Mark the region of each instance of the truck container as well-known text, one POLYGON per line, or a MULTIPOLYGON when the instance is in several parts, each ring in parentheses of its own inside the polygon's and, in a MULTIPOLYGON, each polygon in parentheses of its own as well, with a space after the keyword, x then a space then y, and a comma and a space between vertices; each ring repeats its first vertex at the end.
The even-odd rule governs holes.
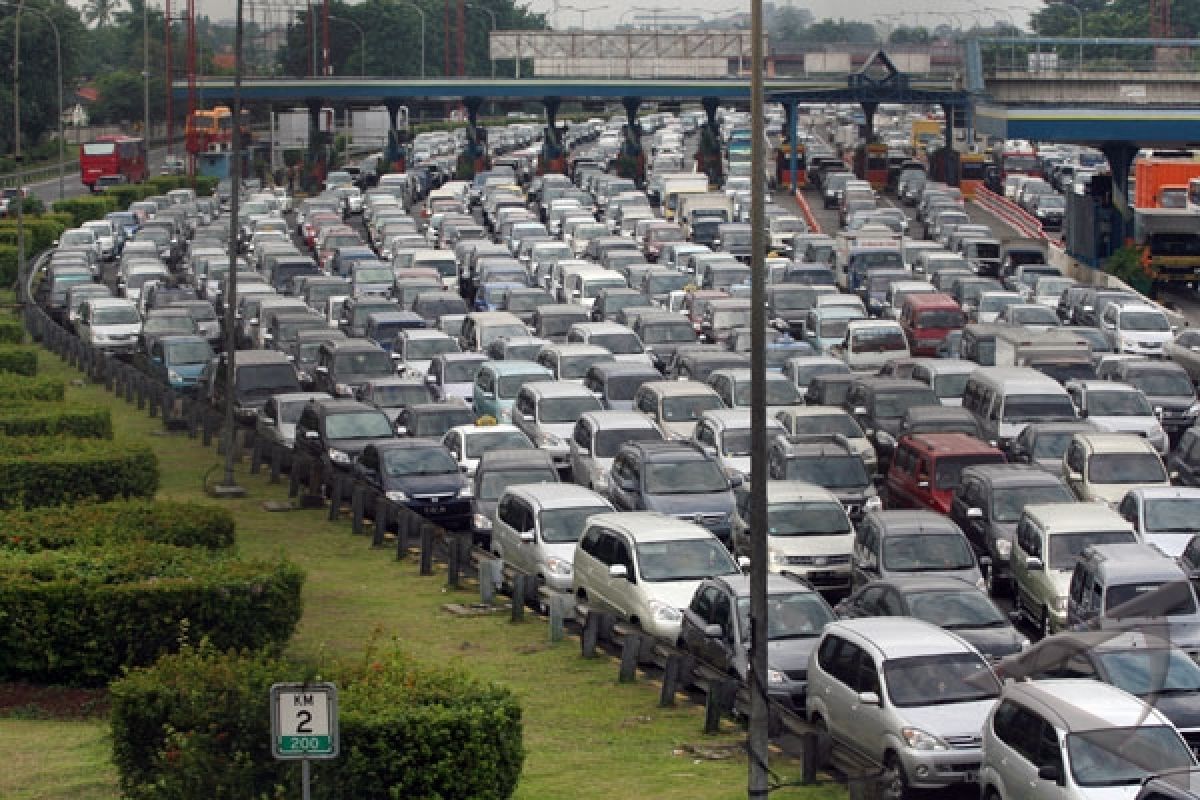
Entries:
POLYGON ((1143 271, 1155 287, 1165 284, 1194 285, 1200 280, 1200 213, 1186 209, 1136 209, 1134 217, 1134 232, 1143 271))
POLYGON ((1193 157, 1170 158, 1166 157, 1150 157, 1137 160, 1134 165, 1135 191, 1134 206, 1140 209, 1161 208, 1165 189, 1166 197, 1174 199, 1181 191, 1185 199, 1188 184, 1191 179, 1200 177, 1200 160, 1193 157))

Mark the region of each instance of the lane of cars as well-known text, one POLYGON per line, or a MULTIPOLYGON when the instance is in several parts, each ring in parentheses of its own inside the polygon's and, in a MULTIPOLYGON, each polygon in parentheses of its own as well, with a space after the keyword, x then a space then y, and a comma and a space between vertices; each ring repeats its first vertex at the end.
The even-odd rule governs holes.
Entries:
MULTIPOLYGON (((746 162, 744 114, 721 113, 731 182, 716 191, 680 167, 687 113, 644 119, 655 166, 645 191, 607 171, 619 149, 619 121, 572 124, 570 176, 534 174, 535 154, 520 137, 471 183, 447 180, 455 134, 427 135, 428 157, 403 174, 331 173, 326 192, 294 203, 284 192, 247 187, 237 221, 212 201, 180 190, 106 219, 110 249, 99 224, 65 234, 39 283, 37 299, 80 335, 218 406, 232 396, 239 423, 447 527, 471 530, 477 543, 545 586, 607 611, 744 680, 751 536, 768 538, 770 695, 885 766, 891 797, 916 788, 978 783, 997 798, 1089 796, 1092 785, 1132 787, 1158 768, 1190 766, 1200 741, 1181 712, 1128 717, 1142 702, 1096 681, 1128 688, 1141 679, 1092 667, 1087 690, 1002 685, 996 673, 1022 663, 1031 636, 1054 637, 1077 627, 1128 626, 1124 604, 1169 596, 1149 617, 1169 621, 1165 654, 1200 652, 1200 624, 1192 584, 1200 490, 1186 487, 1200 464, 1188 331, 1174 339, 1164 316, 1140 297, 1076 286, 1045 264, 1044 250, 971 223, 958 190, 936 183, 910 164, 900 173, 897 199, 911 198, 911 221, 809 140, 812 183, 843 207, 845 225, 834 235, 808 233, 790 207, 772 205, 769 274, 770 457, 761 465, 749 460, 749 253, 740 243, 749 198, 738 182, 746 162), (1074 731, 1046 713, 1085 695, 1110 698, 1113 711, 1096 725, 1157 744, 1150 761, 1096 767, 1094 745, 1072 753, 1074 731), (1056 735, 1070 758, 1020 778, 998 762, 1040 759, 1005 726, 1013 714, 1043 714, 1044 723, 1017 726, 1056 735), (237 372, 228 382, 220 349, 230 227, 238 233, 237 372), (749 485, 768 481, 768 519, 750 518, 749 485)), ((1172 693, 1200 717, 1200 680, 1172 693)))

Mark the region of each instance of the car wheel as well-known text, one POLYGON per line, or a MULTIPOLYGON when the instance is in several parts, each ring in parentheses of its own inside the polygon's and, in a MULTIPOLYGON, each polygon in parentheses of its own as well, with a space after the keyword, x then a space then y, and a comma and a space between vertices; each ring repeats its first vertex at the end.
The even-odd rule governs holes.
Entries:
POLYGON ((894 755, 888 755, 884 768, 880 776, 880 791, 879 796, 885 800, 908 800, 909 792, 906 776, 899 758, 894 755))
POLYGON ((1043 606, 1041 613, 1039 626, 1039 630, 1042 638, 1046 638, 1052 635, 1050 618, 1050 614, 1047 608, 1043 606))

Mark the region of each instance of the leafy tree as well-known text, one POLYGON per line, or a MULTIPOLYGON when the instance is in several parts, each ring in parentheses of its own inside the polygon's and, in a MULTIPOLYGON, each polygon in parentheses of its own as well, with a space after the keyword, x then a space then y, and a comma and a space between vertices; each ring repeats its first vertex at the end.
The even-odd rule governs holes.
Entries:
POLYGON ((100 76, 95 83, 98 94, 98 101, 92 106, 91 115, 94 122, 127 125, 143 118, 143 82, 140 74, 126 70, 116 70, 100 76))
POLYGON ((108 27, 114 21, 115 15, 121 4, 121 0, 88 0, 83 10, 83 17, 88 23, 100 28, 108 27))

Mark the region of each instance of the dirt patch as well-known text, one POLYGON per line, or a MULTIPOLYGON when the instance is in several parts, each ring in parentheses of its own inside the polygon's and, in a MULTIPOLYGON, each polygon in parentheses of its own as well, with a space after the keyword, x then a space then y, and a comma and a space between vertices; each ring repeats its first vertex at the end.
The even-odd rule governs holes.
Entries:
POLYGON ((106 716, 109 709, 109 698, 107 690, 102 688, 94 689, 54 686, 45 686, 26 683, 0 683, 0 717, 44 718, 51 719, 80 719, 106 716))

